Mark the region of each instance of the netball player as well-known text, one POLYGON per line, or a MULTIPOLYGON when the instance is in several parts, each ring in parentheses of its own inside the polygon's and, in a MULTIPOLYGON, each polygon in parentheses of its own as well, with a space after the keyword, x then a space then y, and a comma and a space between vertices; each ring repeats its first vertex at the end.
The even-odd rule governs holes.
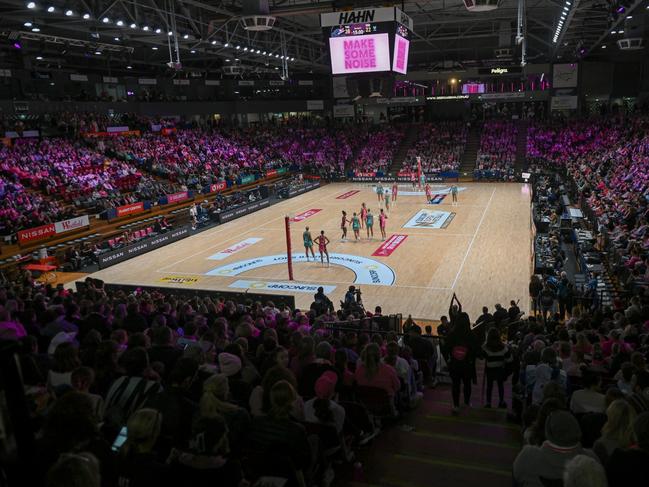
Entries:
POLYGON ((366 217, 366 222, 367 238, 369 239, 371 234, 371 238, 373 238, 373 227, 374 217, 369 208, 366 217))
POLYGON ((377 185, 376 188, 376 190, 379 206, 383 200, 384 193, 384 189, 380 181, 377 185))
POLYGON ((425 186, 425 188, 426 200, 428 204, 431 201, 432 197, 432 191, 429 183, 426 183, 425 186))
POLYGON ((362 206, 360 212, 360 228, 364 228, 367 212, 367 208, 365 203, 362 203, 362 206))
POLYGON ((454 206, 456 206, 458 202, 457 195, 458 197, 458 188, 455 184, 451 186, 452 204, 454 206))
POLYGON ((359 232, 361 227, 360 222, 360 220, 356 213, 353 213, 353 216, 351 220, 352 229, 356 240, 360 239, 359 238, 359 232))
POLYGON ((313 239, 308 227, 308 225, 303 233, 303 240, 305 249, 305 253, 307 261, 309 261, 309 249, 311 252, 311 254, 315 262, 315 256, 313 246, 313 239))
POLYGON ((329 266, 329 256, 327 248, 328 243, 330 242, 328 238, 324 235, 324 230, 322 230, 319 236, 315 240, 316 243, 318 243, 320 256, 321 258, 321 263, 324 264, 324 257, 326 254, 327 266, 329 266))
POLYGON ((393 202, 395 202, 397 201, 398 191, 398 185, 397 181, 395 181, 392 186, 392 198, 393 202))
POLYGON ((347 213, 343 210, 342 212, 341 227, 340 227, 342 231, 341 241, 346 240, 347 236, 347 224, 352 222, 351 221, 347 219, 347 213))
POLYGON ((416 188, 416 178, 415 173, 411 173, 410 178, 411 178, 412 190, 414 191, 416 188))
POLYGON ((426 184, 426 177, 424 173, 422 172, 420 176, 419 184, 419 188, 421 191, 422 187, 426 184))
POLYGON ((389 212, 390 206, 390 193, 386 190, 384 195, 385 203, 385 207, 389 212))
POLYGON ((380 229, 382 237, 382 240, 385 241, 386 239, 386 221, 388 218, 383 209, 380 210, 379 219, 380 229))

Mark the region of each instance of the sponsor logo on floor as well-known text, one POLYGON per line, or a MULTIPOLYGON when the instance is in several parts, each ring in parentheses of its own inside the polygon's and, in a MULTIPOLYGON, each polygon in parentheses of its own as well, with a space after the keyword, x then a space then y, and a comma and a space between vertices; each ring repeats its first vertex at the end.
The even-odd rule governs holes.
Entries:
MULTIPOLYGON (((395 273, 390 267, 383 263, 371 258, 347 254, 330 253, 330 259, 331 265, 344 267, 354 272, 355 276, 353 283, 358 284, 381 285, 392 285, 395 281, 395 273)), ((211 276, 236 276, 249 271, 273 265, 287 265, 287 254, 278 254, 233 262, 210 270, 205 274, 211 276)), ((292 254, 293 263, 308 263, 305 254, 292 254)), ((320 266, 320 262, 318 258, 316 262, 308 261, 311 265, 320 266)), ((328 271, 323 268, 323 273, 328 271)))
POLYGON ((382 243, 372 255, 373 256, 387 257, 391 255, 406 239, 408 235, 400 234, 392 234, 386 241, 382 243))
POLYGON ((206 259, 213 260, 223 260, 234 254, 239 252, 249 247, 262 240, 262 238, 256 238, 248 238, 237 243, 208 257, 206 259))
POLYGON ((348 191, 336 197, 336 199, 346 199, 351 197, 360 192, 360 190, 350 190, 352 191, 348 191))
POLYGON ((199 281, 199 277, 176 276, 165 276, 160 279, 160 282, 175 284, 193 284, 199 281))
POLYGON ((291 220, 293 222, 300 222, 316 214, 322 210, 320 209, 310 209, 306 211, 298 214, 294 216, 291 220))
POLYGON ((416 228, 437 229, 446 228, 450 224, 456 214, 454 213, 434 210, 422 209, 415 214, 403 227, 406 228, 416 228))
POLYGON ((272 282, 264 281, 242 280, 238 280, 227 286, 231 288, 259 290, 284 291, 306 293, 310 293, 315 294, 318 290, 319 287, 323 287, 325 295, 335 291, 336 286, 313 284, 294 282, 272 282))
POLYGON ((443 201, 446 196, 445 194, 437 194, 433 196, 429 202, 429 204, 431 204, 435 205, 439 204, 443 201))

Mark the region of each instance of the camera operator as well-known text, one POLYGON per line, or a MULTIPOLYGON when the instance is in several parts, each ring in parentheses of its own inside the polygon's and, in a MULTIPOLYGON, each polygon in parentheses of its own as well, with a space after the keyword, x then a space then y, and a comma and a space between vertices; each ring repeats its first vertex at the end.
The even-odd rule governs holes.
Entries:
POLYGON ((314 301, 311 306, 311 309, 315 311, 319 316, 328 313, 334 313, 334 306, 332 302, 324 293, 324 288, 319 286, 317 292, 314 296, 314 301))

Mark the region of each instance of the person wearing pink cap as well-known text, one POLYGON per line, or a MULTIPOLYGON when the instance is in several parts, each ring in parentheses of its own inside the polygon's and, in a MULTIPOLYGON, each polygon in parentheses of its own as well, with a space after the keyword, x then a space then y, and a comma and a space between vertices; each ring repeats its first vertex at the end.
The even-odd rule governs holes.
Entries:
POLYGON ((304 406, 305 421, 315 423, 329 424, 335 427, 336 431, 340 434, 342 431, 345 419, 345 409, 337 403, 332 400, 336 394, 336 387, 338 379, 337 374, 332 371, 325 371, 317 380, 315 384, 315 391, 316 397, 307 401, 304 406))

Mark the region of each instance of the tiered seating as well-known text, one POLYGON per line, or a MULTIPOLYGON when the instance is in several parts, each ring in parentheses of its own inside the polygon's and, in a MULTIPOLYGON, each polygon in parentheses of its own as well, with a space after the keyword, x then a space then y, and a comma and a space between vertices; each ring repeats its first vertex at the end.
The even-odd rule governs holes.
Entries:
POLYGON ((408 150, 403 170, 416 171, 417 167, 416 157, 421 157, 422 172, 435 173, 447 171, 455 171, 459 168, 467 141, 468 131, 466 124, 461 121, 448 121, 422 124, 419 128, 418 137, 412 148, 408 150))
POLYGON ((506 171, 512 168, 514 164, 516 155, 516 148, 517 126, 513 121, 489 120, 484 123, 482 128, 479 148, 476 163, 476 169, 480 171, 506 171))
POLYGON ((354 168, 362 172, 375 171, 386 173, 393 161, 393 157, 405 136, 405 128, 399 125, 391 127, 385 127, 370 132, 364 145, 355 157, 354 168))

